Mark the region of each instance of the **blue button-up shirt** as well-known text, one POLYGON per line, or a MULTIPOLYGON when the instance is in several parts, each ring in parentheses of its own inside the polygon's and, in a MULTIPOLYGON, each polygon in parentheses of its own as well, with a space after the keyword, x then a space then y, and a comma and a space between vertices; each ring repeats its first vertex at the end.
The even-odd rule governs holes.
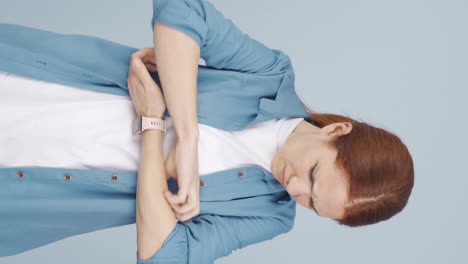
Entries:
MULTIPOLYGON (((200 45, 202 57, 207 66, 199 65, 197 83, 197 122, 228 131, 237 131, 274 118, 297 117, 310 118, 294 89, 294 73, 289 57, 280 50, 271 49, 240 31, 230 20, 225 18, 210 2, 201 0, 155 0, 153 17, 151 23, 160 22, 181 31, 192 38, 200 45)), ((0 169, 0 256, 13 255, 75 235, 103 229, 135 223, 135 206, 137 171, 62 168, 50 167, 9 167, 0 169)), ((137 263, 209 263, 240 248, 273 238, 292 229, 294 223, 296 203, 270 172, 259 166, 254 165, 220 171, 201 176, 200 199, 201 204, 200 215, 185 222, 179 222, 166 239, 161 249, 148 260, 143 262, 136 253, 137 263)), ((11 24, 0 24, 0 70, 27 77, 107 93, 129 96, 126 82, 130 57, 137 49, 92 36, 62 34, 11 24)), ((177 192, 177 182, 171 178, 167 183, 172 192, 177 192)), ((152 77, 161 86, 157 73, 153 72, 152 77)))

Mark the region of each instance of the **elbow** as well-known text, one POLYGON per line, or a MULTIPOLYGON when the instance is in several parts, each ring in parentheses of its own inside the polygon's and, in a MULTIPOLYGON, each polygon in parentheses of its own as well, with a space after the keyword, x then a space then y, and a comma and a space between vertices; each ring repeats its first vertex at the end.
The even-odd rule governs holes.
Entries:
POLYGON ((180 224, 176 224, 176 225, 169 234, 160 245, 147 246, 149 244, 138 244, 138 249, 137 253, 138 263, 141 264, 151 261, 150 263, 188 263, 188 243, 187 232, 186 227, 180 224))

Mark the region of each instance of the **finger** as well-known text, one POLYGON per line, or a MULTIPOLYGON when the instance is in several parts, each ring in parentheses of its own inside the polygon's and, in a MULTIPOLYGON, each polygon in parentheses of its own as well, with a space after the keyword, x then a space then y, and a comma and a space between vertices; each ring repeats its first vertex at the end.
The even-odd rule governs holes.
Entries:
POLYGON ((200 208, 199 199, 199 195, 197 191, 199 190, 197 188, 195 192, 196 193, 192 192, 190 193, 187 198, 187 203, 181 205, 177 210, 179 213, 193 215, 191 216, 195 215, 195 213, 199 212, 199 206, 200 208))
POLYGON ((174 212, 175 213, 180 214, 180 208, 181 208, 183 204, 178 203, 176 200, 176 195, 170 193, 166 193, 166 197, 169 202, 170 205, 174 212))
POLYGON ((177 219, 181 222, 184 222, 188 220, 188 216, 181 214, 177 214, 177 213, 175 214, 177 219))
POLYGON ((154 54, 151 55, 153 56, 148 56, 147 61, 147 62, 151 63, 155 65, 157 65, 156 61, 156 57, 155 59, 154 54))
POLYGON ((194 210, 194 205, 192 202, 192 198, 191 200, 189 196, 186 203, 177 204, 173 207, 174 211, 180 214, 185 214, 190 212, 194 210))
POLYGON ((144 64, 141 58, 137 56, 133 58, 132 57, 131 63, 133 67, 132 68, 135 73, 138 73, 140 67, 141 68, 144 64))
POLYGON ((130 56, 133 58, 142 58, 148 54, 150 49, 152 48, 144 47, 146 48, 143 48, 135 52, 130 56))
POLYGON ((179 190, 178 195, 177 193, 177 198, 175 199, 178 199, 179 204, 184 204, 188 202, 187 200, 188 196, 187 192, 184 190, 179 190))
POLYGON ((173 202, 178 205, 181 206, 181 205, 186 203, 187 195, 183 193, 182 194, 180 190, 179 189, 179 193, 174 195, 171 195, 172 202, 173 202))
POLYGON ((146 55, 145 53, 145 56, 143 60, 145 63, 149 63, 156 64, 156 59, 154 54, 154 50, 151 49, 146 55))
POLYGON ((135 77, 133 71, 129 74, 127 81, 128 84, 130 88, 134 88, 136 83, 135 77))
POLYGON ((184 213, 180 213, 176 212, 175 214, 177 218, 181 221, 186 221, 198 215, 193 209, 191 212, 184 213))
POLYGON ((197 208, 194 208, 195 205, 193 203, 189 202, 188 202, 184 204, 182 204, 178 209, 177 207, 177 212, 181 214, 187 214, 191 212, 197 208))
POLYGON ((140 50, 135 53, 134 53, 136 57, 138 57, 143 61, 141 62, 145 63, 149 61, 155 62, 153 63, 156 64, 156 63, 154 55, 154 49, 152 48, 147 47, 140 50))
POLYGON ((177 209, 179 206, 175 199, 175 195, 174 195, 171 193, 167 191, 166 193, 165 191, 165 194, 166 198, 171 205, 174 209, 177 209))
POLYGON ((146 63, 145 65, 148 70, 152 72, 156 72, 157 71, 157 67, 154 65, 150 63, 146 63))
POLYGON ((143 65, 141 61, 137 64, 136 72, 142 83, 145 84, 150 85, 154 83, 155 84, 156 84, 155 82, 150 75, 148 70, 145 65, 143 65), (143 66, 145 67, 142 67, 143 66))
MULTIPOLYGON (((140 70, 138 70, 134 75, 132 78, 133 84, 133 91, 134 93, 143 94, 145 93, 145 87, 149 86, 144 84, 148 83, 145 81, 140 70)), ((140 67, 143 68, 143 74, 146 73, 149 77, 149 74, 145 67, 140 67)), ((152 79, 150 76, 149 78, 152 80, 152 79)))
POLYGON ((182 204, 186 202, 187 195, 186 191, 182 190, 182 188, 179 188, 178 193, 174 194, 170 193, 170 197, 169 197, 173 203, 178 204, 182 204))
POLYGON ((195 217, 199 215, 199 211, 198 208, 195 208, 195 209, 185 213, 175 213, 176 216, 180 221, 184 222, 195 217))

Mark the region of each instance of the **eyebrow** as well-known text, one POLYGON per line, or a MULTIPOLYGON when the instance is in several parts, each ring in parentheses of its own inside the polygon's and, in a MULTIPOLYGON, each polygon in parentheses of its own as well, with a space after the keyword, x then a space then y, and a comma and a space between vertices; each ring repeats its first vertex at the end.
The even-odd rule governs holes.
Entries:
MULTIPOLYGON (((311 169, 309 173, 309 177, 312 183, 311 188, 311 193, 312 193, 314 185, 314 180, 318 165, 318 162, 317 165, 312 168, 311 169)), ((312 198, 310 198, 309 203, 310 203, 310 207, 312 207, 315 213, 319 216, 320 216, 317 211, 314 205, 314 202, 312 198)))

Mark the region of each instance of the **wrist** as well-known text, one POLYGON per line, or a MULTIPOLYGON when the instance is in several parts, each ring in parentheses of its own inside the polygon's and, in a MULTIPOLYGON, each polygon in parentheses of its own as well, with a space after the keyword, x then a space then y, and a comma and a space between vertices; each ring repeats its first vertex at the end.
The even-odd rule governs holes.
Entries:
POLYGON ((199 136, 199 131, 197 126, 197 129, 187 130, 184 132, 180 133, 176 133, 177 141, 179 142, 183 142, 185 146, 186 145, 196 145, 198 144, 199 136))
POLYGON ((145 114, 144 113, 142 114, 137 114, 140 116, 155 118, 164 119, 163 116, 164 118, 164 114, 149 113, 145 114))
POLYGON ((185 123, 181 123, 178 127, 175 121, 174 122, 175 133, 178 139, 198 139, 199 133, 199 127, 197 122, 189 122, 187 120, 183 120, 188 122, 185 123))
POLYGON ((153 114, 145 114, 141 113, 143 114, 138 114, 138 117, 135 118, 132 123, 132 135, 136 135, 145 131, 153 130, 160 131, 162 135, 164 135, 166 131, 166 122, 163 115, 153 114))
POLYGON ((147 134, 155 134, 159 135, 164 136, 164 132, 160 130, 156 129, 147 129, 143 130, 140 134, 140 135, 147 134))

